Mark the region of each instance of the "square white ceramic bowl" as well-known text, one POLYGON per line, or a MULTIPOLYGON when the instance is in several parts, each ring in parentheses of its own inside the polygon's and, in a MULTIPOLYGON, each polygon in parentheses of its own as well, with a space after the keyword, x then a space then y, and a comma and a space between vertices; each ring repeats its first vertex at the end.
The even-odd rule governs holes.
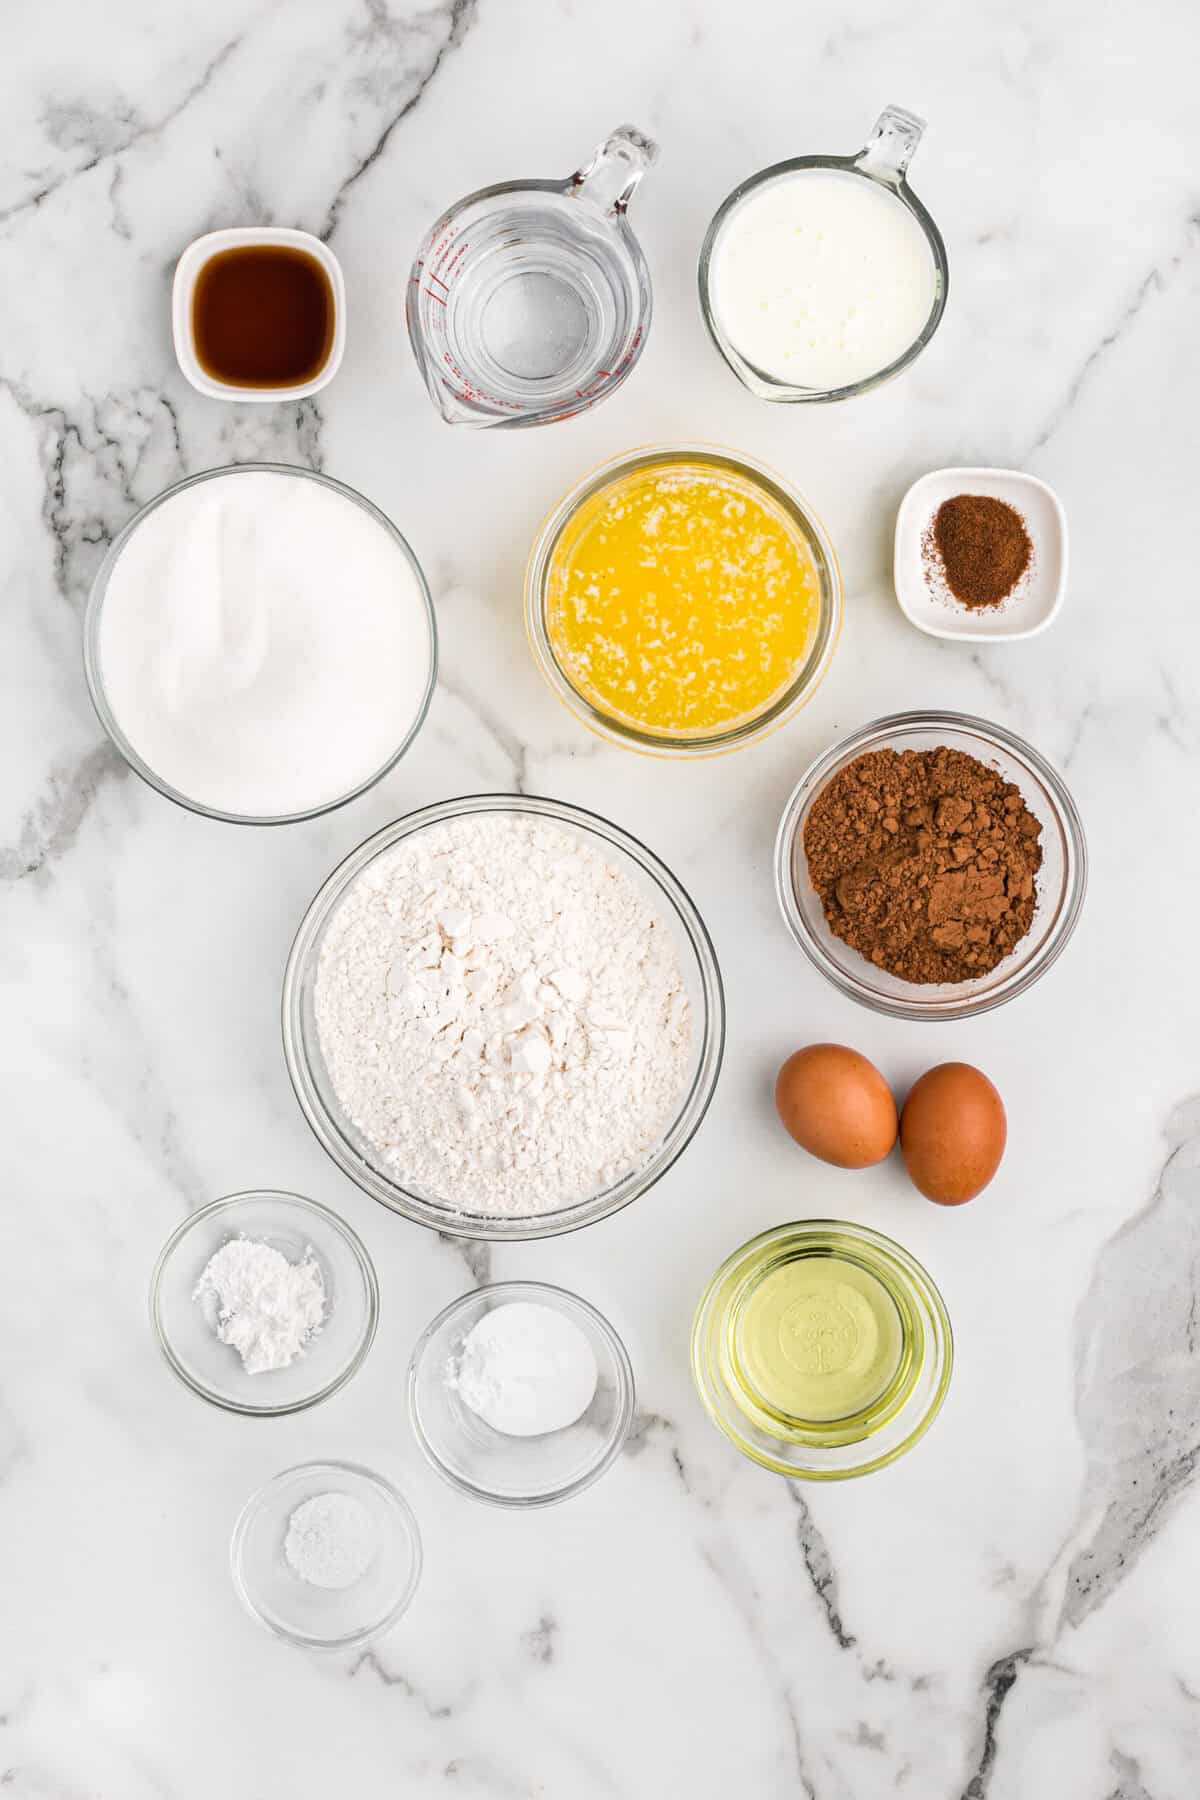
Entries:
POLYGON ((923 476, 909 488, 900 506, 895 531, 894 580, 898 603, 912 625, 939 638, 974 640, 1014 640, 1036 636, 1051 624, 1062 604, 1066 588, 1068 555, 1065 511, 1052 489, 1038 478, 1021 471, 992 468, 962 467, 936 470, 923 476), (997 607, 974 610, 956 602, 929 579, 921 543, 941 503, 960 494, 979 494, 1007 502, 1023 516, 1033 545, 1032 562, 1012 594, 997 607))
POLYGON ((182 372, 194 388, 210 397, 248 402, 285 402, 305 398, 323 389, 338 371, 344 352, 346 336, 346 303, 344 278, 337 257, 319 238, 303 230, 281 227, 256 226, 228 228, 205 234, 188 245, 177 263, 172 291, 172 325, 175 353, 182 372), (202 369, 196 354, 192 322, 192 301, 198 274, 212 256, 229 249, 248 245, 283 245, 304 251, 320 264, 330 281, 334 307, 334 329, 329 355, 317 376, 305 383, 283 387, 251 387, 215 380, 202 369))

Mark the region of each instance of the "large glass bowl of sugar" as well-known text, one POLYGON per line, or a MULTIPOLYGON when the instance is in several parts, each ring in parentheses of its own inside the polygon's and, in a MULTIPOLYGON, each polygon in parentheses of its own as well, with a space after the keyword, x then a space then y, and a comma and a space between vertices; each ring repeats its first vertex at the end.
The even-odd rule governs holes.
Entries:
POLYGON ((207 470, 164 491, 140 511, 114 540, 92 586, 84 626, 85 671, 94 706, 110 739, 133 770, 166 797, 197 813, 235 823, 276 824, 311 818, 358 796, 382 777, 408 748, 424 720, 436 680, 437 634, 429 588, 412 548, 383 512, 344 483, 303 468, 261 463, 207 470))

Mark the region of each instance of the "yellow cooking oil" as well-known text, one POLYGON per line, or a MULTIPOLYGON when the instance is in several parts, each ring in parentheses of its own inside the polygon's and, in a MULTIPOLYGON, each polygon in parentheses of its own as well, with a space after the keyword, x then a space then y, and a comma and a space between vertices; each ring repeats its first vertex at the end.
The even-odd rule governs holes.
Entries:
POLYGON ((819 620, 820 585, 813 554, 799 523, 769 489, 744 470, 715 461, 666 457, 634 467, 593 493, 567 521, 552 552, 546 582, 546 623, 553 652, 568 681, 600 714, 636 729, 683 739, 719 734, 760 715, 793 684, 804 667, 819 620))
POLYGON ((817 1254, 775 1261, 742 1291, 730 1343, 732 1374, 748 1409, 779 1419, 820 1426, 866 1413, 893 1387, 904 1360, 905 1329, 895 1301, 882 1281, 860 1262, 833 1254, 817 1254))

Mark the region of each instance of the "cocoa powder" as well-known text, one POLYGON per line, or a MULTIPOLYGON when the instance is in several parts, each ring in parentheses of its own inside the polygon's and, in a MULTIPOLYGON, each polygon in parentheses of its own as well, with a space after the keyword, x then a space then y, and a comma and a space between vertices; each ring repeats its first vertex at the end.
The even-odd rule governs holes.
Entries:
POLYGON ((1030 930, 1036 903, 1036 876, 1042 860, 1041 827, 1015 786, 974 757, 945 746, 929 751, 872 751, 859 756, 828 783, 812 804, 802 837, 809 873, 831 931, 879 968, 914 984, 954 983, 979 977, 994 968, 1030 930))

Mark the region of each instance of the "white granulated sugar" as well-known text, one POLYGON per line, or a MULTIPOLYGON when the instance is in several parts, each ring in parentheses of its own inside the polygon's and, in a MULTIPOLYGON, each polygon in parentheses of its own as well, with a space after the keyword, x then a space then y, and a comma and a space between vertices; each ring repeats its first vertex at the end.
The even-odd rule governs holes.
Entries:
POLYGON ((322 1325, 327 1307, 321 1267, 310 1247, 295 1264, 269 1243, 240 1236, 230 1239, 215 1252, 201 1274, 193 1294, 212 1330, 222 1342, 237 1350, 247 1373, 253 1375, 289 1367, 322 1325))
POLYGON ((407 837, 368 867, 348 891, 324 935, 315 990, 317 1033, 333 1087, 346 1115, 398 1181, 460 1211, 519 1217, 554 1210, 614 1183, 639 1165, 656 1146, 682 1101, 692 1066, 692 1017, 674 936, 661 912, 631 878, 580 835, 537 817, 482 812, 442 822, 407 837))
POLYGON ((298 1578, 321 1589, 341 1591, 352 1586, 366 1574, 376 1554, 379 1536, 369 1510, 350 1493, 332 1492, 316 1495, 301 1503, 290 1515, 283 1550, 289 1567, 298 1578))
POLYGON ((171 494, 139 523, 112 567, 100 618, 97 647, 104 689, 114 717, 133 749, 159 777, 194 803, 239 816, 275 817, 307 811, 338 800, 379 772, 420 715, 434 650, 421 582, 404 552, 381 522, 348 495, 297 474, 242 469, 217 475, 171 494))

